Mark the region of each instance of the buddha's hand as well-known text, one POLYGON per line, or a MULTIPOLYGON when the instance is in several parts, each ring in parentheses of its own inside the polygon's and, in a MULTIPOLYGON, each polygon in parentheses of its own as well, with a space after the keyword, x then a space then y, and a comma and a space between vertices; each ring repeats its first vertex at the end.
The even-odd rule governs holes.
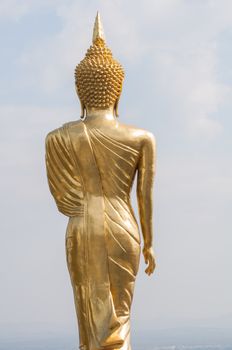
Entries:
POLYGON ((155 269, 156 263, 155 264, 155 259, 153 249, 152 247, 148 247, 144 246, 143 250, 144 260, 145 258, 145 263, 148 264, 147 268, 145 269, 145 273, 147 273, 149 275, 153 273, 155 269))

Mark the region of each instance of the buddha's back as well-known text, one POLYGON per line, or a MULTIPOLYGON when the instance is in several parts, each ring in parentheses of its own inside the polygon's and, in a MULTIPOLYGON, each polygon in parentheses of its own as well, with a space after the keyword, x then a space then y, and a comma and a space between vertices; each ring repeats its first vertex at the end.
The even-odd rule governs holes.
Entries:
MULTIPOLYGON (((87 137, 88 141, 96 168, 99 174, 100 185, 104 198, 105 204, 106 217, 116 219, 121 221, 123 226, 127 225, 127 229, 132 231, 131 233, 136 237, 137 241, 140 241, 136 222, 130 200, 130 192, 132 187, 136 172, 139 168, 139 161, 141 158, 144 144, 148 144, 148 147, 153 148, 154 139, 152 134, 144 130, 120 123, 116 120, 103 120, 91 117, 93 118, 87 118, 86 122, 79 121, 67 124, 68 129, 75 156, 81 172, 88 173, 88 168, 91 168, 89 158, 85 153, 86 149, 83 146, 83 139, 87 137)), ((85 177, 88 183, 94 182, 94 177, 89 174, 91 176, 85 177)), ((145 172, 145 164, 140 164, 140 170, 145 172)), ((148 155, 148 160, 152 162, 152 155, 148 155)), ((87 186, 92 189, 91 183, 87 186)), ((142 158, 142 162, 147 161, 142 158)))
MULTIPOLYGON (((51 155, 47 160, 50 177, 55 179, 52 182, 51 190, 56 200, 59 209, 64 215, 73 216, 83 213, 84 204, 84 192, 86 191, 93 195, 99 196, 99 189, 96 185, 96 180, 92 172, 93 162, 99 175, 99 185, 104 196, 106 209, 110 211, 110 207, 114 208, 118 214, 122 210, 122 206, 127 210, 129 217, 123 217, 123 221, 128 224, 133 222, 137 227, 130 201, 130 193, 141 156, 143 145, 147 143, 152 145, 153 141, 153 135, 145 130, 122 124, 115 120, 104 120, 99 122, 98 118, 88 118, 85 122, 81 121, 70 122, 50 133, 46 139, 47 148, 51 155), (58 162, 53 162, 56 158, 61 160, 58 162), (73 183, 74 188, 70 188, 73 183), (65 148, 66 152, 62 152, 65 148)), ((139 240, 138 232, 137 239, 139 240)))

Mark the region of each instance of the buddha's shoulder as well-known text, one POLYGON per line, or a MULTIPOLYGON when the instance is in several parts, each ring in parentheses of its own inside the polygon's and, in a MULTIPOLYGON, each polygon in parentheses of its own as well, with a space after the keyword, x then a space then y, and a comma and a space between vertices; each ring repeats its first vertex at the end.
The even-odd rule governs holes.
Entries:
POLYGON ((119 130, 123 133, 129 138, 138 140, 142 142, 148 142, 155 143, 155 137, 153 133, 145 129, 136 127, 131 125, 120 123, 119 126, 119 130))
POLYGON ((65 136, 67 129, 68 129, 72 130, 73 128, 78 129, 79 126, 80 128, 81 121, 79 120, 75 121, 71 121, 66 123, 59 127, 55 129, 50 131, 46 136, 46 143, 58 137, 65 137, 65 136))

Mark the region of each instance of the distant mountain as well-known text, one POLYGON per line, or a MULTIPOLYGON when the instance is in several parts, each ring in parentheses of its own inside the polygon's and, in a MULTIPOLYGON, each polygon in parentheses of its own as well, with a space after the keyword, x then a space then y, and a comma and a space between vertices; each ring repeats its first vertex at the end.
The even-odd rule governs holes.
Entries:
POLYGON ((223 328, 219 327, 205 327, 201 325, 197 327, 183 327, 164 329, 157 329, 149 330, 141 332, 137 332, 133 338, 133 344, 136 348, 145 350, 149 350, 154 349, 158 347, 173 347, 174 349, 179 348, 193 348, 199 350, 199 347, 222 348, 226 347, 232 350, 232 327, 227 327, 223 328))
MULTIPOLYGON (((132 349, 135 350, 232 350, 232 313, 215 318, 201 320, 189 321, 182 326, 178 322, 178 326, 172 327, 165 327, 158 329, 158 325, 151 325, 151 329, 142 330, 132 327, 132 349)), ((0 327, 1 331, 0 336, 0 350, 78 350, 77 333, 66 334, 56 329, 52 331, 33 331, 24 326, 12 335, 12 326, 10 335, 10 325, 4 327, 0 327)))

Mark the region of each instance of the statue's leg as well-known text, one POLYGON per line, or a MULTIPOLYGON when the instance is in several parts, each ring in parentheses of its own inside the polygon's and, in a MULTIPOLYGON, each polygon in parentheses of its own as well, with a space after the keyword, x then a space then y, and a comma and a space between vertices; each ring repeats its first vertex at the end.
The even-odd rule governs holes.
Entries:
POLYGON ((79 335, 79 348, 82 350, 88 350, 88 339, 86 327, 86 303, 85 292, 86 288, 84 284, 84 275, 83 262, 84 252, 82 238, 83 240, 83 218, 79 217, 75 218, 74 217, 70 219, 67 229, 66 236, 66 259, 72 285, 73 290, 75 307, 78 325, 79 335))
POLYGON ((130 311, 132 303, 135 283, 135 281, 138 269, 140 253, 140 245, 136 242, 129 242, 132 238, 128 237, 123 241, 117 236, 117 232, 112 226, 108 228, 107 236, 108 244, 108 251, 109 271, 111 291, 114 302, 115 311, 121 323, 122 327, 121 333, 124 338, 124 343, 120 350, 130 350, 130 311))

